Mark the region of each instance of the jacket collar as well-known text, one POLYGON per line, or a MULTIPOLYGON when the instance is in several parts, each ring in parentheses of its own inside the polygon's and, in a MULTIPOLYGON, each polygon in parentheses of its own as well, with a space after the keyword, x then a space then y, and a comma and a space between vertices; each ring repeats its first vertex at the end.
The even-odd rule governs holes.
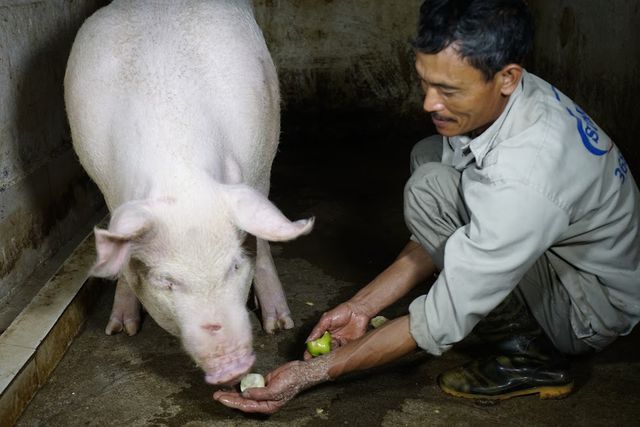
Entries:
POLYGON ((482 168, 485 157, 492 148, 499 143, 498 137, 501 129, 509 114, 515 102, 521 95, 523 91, 524 83, 528 73, 524 70, 516 90, 510 96, 506 107, 496 121, 480 135, 474 138, 464 135, 449 137, 444 137, 454 151, 453 160, 454 167, 459 170, 463 169, 475 160, 478 167, 482 168))

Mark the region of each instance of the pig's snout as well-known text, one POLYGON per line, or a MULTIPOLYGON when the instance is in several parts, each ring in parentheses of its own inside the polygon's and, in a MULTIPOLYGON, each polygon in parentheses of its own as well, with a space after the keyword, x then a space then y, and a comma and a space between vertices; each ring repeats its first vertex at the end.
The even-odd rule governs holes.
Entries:
POLYGON ((208 362, 205 377, 205 381, 210 384, 222 384, 231 383, 240 378, 243 374, 247 373, 254 363, 256 358, 252 353, 243 352, 243 353, 228 354, 208 362))
POLYGON ((217 307, 214 314, 210 308, 203 307, 198 311, 192 311, 184 316, 188 321, 182 324, 181 337, 185 348, 205 374, 205 382, 212 384, 227 384, 232 383, 248 372, 256 360, 252 346, 252 338, 248 312, 242 307, 236 307, 219 298, 210 304, 217 307), (198 317, 198 313, 204 313, 198 317))

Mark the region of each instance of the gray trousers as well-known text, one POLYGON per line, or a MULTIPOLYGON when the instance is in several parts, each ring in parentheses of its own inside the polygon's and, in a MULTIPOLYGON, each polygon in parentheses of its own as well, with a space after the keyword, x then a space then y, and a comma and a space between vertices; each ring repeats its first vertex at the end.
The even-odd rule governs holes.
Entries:
MULTIPOLYGON (((436 266, 442 271, 444 264, 444 247, 448 238, 454 231, 468 223, 470 218, 460 186, 461 173, 454 168, 440 163, 442 152, 442 136, 436 135, 425 139, 416 144, 411 154, 411 176, 405 188, 404 201, 405 221, 414 238, 431 256, 436 266)), ((593 350, 590 346, 578 338, 573 331, 570 320, 571 301, 567 293, 544 253, 524 276, 514 291, 516 297, 525 303, 531 313, 557 349, 566 354, 578 354, 593 350)))

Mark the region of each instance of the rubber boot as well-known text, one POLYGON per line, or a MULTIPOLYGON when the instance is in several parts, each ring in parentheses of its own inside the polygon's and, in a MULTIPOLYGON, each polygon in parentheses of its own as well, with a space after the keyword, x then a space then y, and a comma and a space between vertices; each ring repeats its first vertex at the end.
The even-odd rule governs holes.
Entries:
POLYGON ((568 361, 551 343, 528 310, 516 296, 510 296, 473 330, 484 341, 495 343, 497 355, 484 359, 472 361, 464 365, 445 372, 438 377, 438 384, 444 392, 457 397, 480 399, 501 400, 524 395, 537 394, 542 398, 562 398, 569 394, 573 388, 573 381, 570 374, 568 361))
POLYGON ((494 343, 503 341, 514 335, 535 336, 543 334, 542 330, 537 322, 526 306, 519 297, 512 293, 500 304, 482 320, 477 324, 473 331, 474 335, 484 342, 494 343))

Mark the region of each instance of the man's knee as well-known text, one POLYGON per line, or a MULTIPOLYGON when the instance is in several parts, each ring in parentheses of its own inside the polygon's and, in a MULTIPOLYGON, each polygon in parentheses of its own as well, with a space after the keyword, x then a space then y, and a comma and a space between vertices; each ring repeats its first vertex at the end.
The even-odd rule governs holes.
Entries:
POLYGON ((460 177, 460 173, 451 167, 437 162, 431 162, 422 164, 415 169, 406 184, 404 192, 405 196, 405 204, 414 201, 418 201, 424 197, 450 198, 453 190, 453 194, 457 194, 457 189, 460 177))
POLYGON ((439 135, 433 135, 416 143, 412 149, 410 156, 410 170, 412 174, 420 165, 431 162, 440 162, 442 157, 443 145, 443 137, 439 135))
POLYGON ((405 186, 404 201, 404 210, 405 222, 411 233, 423 247, 428 251, 438 268, 443 268, 443 252, 445 242, 454 231, 465 223, 463 205, 459 191, 460 173, 453 168, 439 163, 426 163, 417 168, 405 186))
POLYGON ((576 336, 571 321, 572 301, 566 289, 560 280, 558 275, 549 261, 548 254, 544 253, 524 275, 514 292, 527 306, 536 320, 553 344, 561 353, 575 355, 593 351, 590 346, 576 336))

